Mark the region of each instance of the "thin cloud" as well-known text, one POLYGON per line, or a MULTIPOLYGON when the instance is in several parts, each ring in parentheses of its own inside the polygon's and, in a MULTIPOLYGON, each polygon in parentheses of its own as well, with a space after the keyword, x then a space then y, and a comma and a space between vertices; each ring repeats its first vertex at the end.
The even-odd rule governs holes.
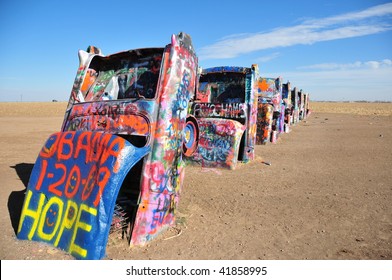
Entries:
POLYGON ((388 15, 392 14, 392 3, 388 3, 386 4, 378 5, 359 12, 352 12, 336 16, 329 17, 321 19, 308 20, 305 22, 309 24, 324 25, 329 25, 338 24, 347 21, 356 21, 376 17, 388 16, 388 15))
POLYGON ((263 73, 267 77, 274 77, 281 76, 285 82, 290 80, 292 87, 298 87, 306 92, 310 93, 311 100, 329 100, 333 101, 352 100, 365 100, 374 101, 378 100, 387 101, 392 101, 392 94, 391 90, 392 86, 392 60, 388 59, 377 61, 367 61, 363 62, 359 61, 345 64, 333 63, 329 63, 319 64, 301 67, 297 71, 278 73, 263 73))
POLYGON ((262 63, 270 61, 280 56, 280 53, 278 52, 274 52, 276 53, 273 53, 269 55, 257 58, 255 61, 258 62, 262 63))
POLYGON ((298 67, 297 69, 302 70, 337 70, 358 69, 378 69, 382 67, 392 67, 392 60, 388 59, 383 59, 385 60, 377 61, 370 61, 362 62, 358 61, 351 63, 341 64, 343 63, 324 63, 305 66, 298 67))
POLYGON ((201 60, 212 59, 224 59, 233 58, 246 53, 273 48, 284 47, 301 44, 313 44, 318 42, 342 39, 362 36, 374 34, 392 30, 392 25, 387 21, 382 21, 383 17, 392 15, 392 3, 380 5, 361 11, 348 13, 341 15, 319 19, 307 20, 301 24, 290 27, 283 27, 275 29, 269 32, 265 32, 246 34, 236 34, 227 36, 214 44, 201 48, 199 52, 199 56, 201 60))

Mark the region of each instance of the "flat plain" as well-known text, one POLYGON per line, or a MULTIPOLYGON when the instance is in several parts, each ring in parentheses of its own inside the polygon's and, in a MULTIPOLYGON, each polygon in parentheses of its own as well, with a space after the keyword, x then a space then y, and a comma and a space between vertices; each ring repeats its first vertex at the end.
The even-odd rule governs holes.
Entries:
MULTIPOLYGON (((236 170, 207 169, 201 167, 187 166, 184 184, 177 214, 176 225, 145 246, 129 248, 125 241, 115 234, 110 236, 105 259, 260 259, 275 260, 334 259, 373 260, 392 259, 392 103, 365 103, 311 102, 311 113, 306 120, 291 127, 290 133, 283 134, 276 143, 256 147, 256 159, 249 163, 239 165, 236 170)), ((66 253, 43 243, 19 240, 15 237, 25 192, 31 171, 39 151, 49 135, 60 130, 67 102, 29 103, 16 102, 12 103, 0 103, 0 149, 1 153, 0 164, 0 201, 2 232, 0 236, 0 260, 49 259, 74 259, 66 253)))

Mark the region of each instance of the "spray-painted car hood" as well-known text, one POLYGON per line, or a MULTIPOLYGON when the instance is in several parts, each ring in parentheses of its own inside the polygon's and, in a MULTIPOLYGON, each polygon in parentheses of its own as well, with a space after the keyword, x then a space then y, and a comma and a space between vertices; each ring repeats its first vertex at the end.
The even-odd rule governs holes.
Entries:
POLYGON ((83 131, 56 132, 50 136, 40 152, 32 171, 27 190, 18 231, 17 238, 47 242, 68 252, 78 259, 101 259, 104 255, 117 195, 125 177, 134 164, 141 160, 150 151, 150 147, 137 148, 119 136, 99 132, 83 131))

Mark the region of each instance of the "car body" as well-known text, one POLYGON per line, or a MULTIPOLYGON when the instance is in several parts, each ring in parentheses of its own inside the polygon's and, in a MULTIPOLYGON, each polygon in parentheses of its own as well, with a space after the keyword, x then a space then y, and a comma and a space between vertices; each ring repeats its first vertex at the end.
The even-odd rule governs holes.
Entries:
POLYGON ((191 113, 197 120, 200 132, 200 137, 196 153, 188 160, 192 163, 199 164, 203 167, 218 167, 231 169, 235 169, 238 161, 244 162, 248 162, 254 159, 254 150, 256 138, 257 102, 256 96, 257 88, 258 65, 255 64, 250 67, 223 66, 204 69, 200 72, 198 87, 195 98, 192 102, 191 109, 191 113))
POLYGON ((297 87, 294 87, 291 91, 292 108, 291 111, 292 119, 291 123, 295 125, 297 123, 300 121, 299 114, 300 105, 299 104, 300 101, 299 96, 299 91, 297 87))
POLYGON ((125 51, 105 56, 96 47, 89 47, 88 51, 79 51, 79 66, 65 115, 61 131, 51 135, 43 147, 34 166, 28 186, 17 235, 20 239, 43 241, 68 252, 78 259, 100 259, 104 257, 109 233, 117 230, 127 237, 130 246, 144 245, 175 222, 175 212, 181 192, 184 175, 184 147, 189 156, 196 147, 187 145, 192 139, 185 140, 185 129, 198 136, 187 124, 189 99, 195 92, 198 62, 189 35, 182 33, 172 36, 169 44, 161 48, 144 48, 125 51))
POLYGON ((258 84, 258 110, 257 133, 257 144, 265 144, 269 142, 275 143, 280 133, 284 132, 284 114, 285 108, 282 99, 282 77, 274 78, 259 77, 258 84))
POLYGON ((284 83, 282 87, 282 100, 285 107, 284 116, 284 129, 283 129, 285 133, 289 133, 290 131, 291 117, 292 119, 291 112, 292 107, 291 96, 291 86, 290 82, 286 82, 288 83, 284 83))

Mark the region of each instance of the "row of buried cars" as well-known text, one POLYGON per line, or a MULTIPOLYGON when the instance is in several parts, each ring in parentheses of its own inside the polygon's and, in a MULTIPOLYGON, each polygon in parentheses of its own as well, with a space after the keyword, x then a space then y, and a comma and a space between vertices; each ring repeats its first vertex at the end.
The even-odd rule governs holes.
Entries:
POLYGON ((28 184, 17 233, 17 238, 46 242, 67 252, 77 259, 100 259, 104 257, 109 234, 113 232, 120 234, 131 246, 144 245, 173 224, 182 187, 186 163, 209 168, 235 168, 238 162, 249 162, 255 158, 255 146, 277 141, 281 134, 290 130, 290 126, 305 118, 309 111, 309 96, 282 82, 281 78, 265 78, 260 76, 257 64, 250 67, 218 67, 201 69, 189 35, 180 33, 171 37, 171 42, 163 48, 144 48, 125 51, 106 56, 97 48, 91 46, 85 51, 79 51, 79 66, 60 132, 51 134, 39 153, 28 184))
POLYGON ((195 163, 205 167, 218 167, 235 169, 238 161, 247 162, 255 158, 255 145, 263 145, 269 142, 276 143, 279 135, 290 131, 290 126, 305 118, 309 111, 309 94, 298 91, 295 86, 292 90, 290 83, 282 84, 282 77, 274 78, 266 78, 259 75, 258 65, 254 64, 250 67, 217 67, 205 69, 200 71, 194 100, 190 101, 190 113, 196 118, 200 133, 198 147, 192 156, 187 158, 189 163, 195 163))

